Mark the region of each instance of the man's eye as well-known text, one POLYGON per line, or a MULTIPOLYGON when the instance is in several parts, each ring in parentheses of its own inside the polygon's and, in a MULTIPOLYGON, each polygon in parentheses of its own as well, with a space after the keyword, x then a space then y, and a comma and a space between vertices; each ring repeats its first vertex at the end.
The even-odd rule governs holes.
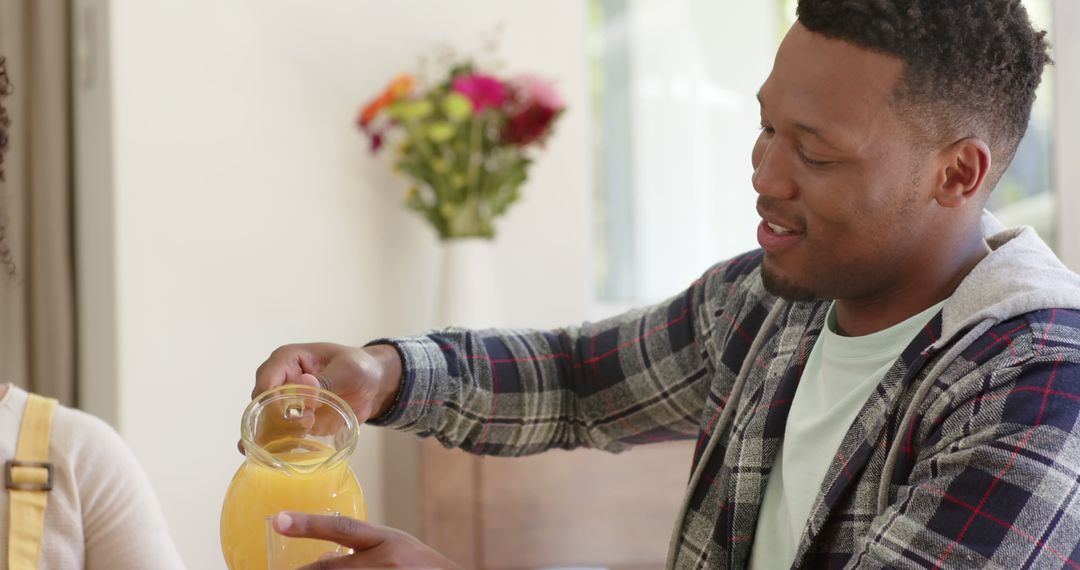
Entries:
POLYGON ((829 165, 833 161, 821 161, 812 159, 807 156, 801 147, 798 149, 798 153, 801 160, 808 165, 817 167, 829 165))
POLYGON ((775 132, 774 128, 763 125, 760 126, 760 131, 770 136, 774 134, 775 132))

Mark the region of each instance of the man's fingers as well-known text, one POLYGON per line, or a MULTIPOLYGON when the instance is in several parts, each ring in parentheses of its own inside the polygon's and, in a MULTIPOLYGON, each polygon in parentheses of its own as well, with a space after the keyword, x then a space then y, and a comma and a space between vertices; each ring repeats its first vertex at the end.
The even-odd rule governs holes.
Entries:
MULTIPOLYGON (((334 556, 330 557, 322 557, 316 562, 304 566, 297 570, 355 570, 361 567, 357 566, 358 562, 351 556, 334 556)), ((363 567, 367 567, 366 563, 363 567)))
POLYGON ((328 515, 315 515, 292 512, 283 512, 275 516, 273 525, 276 531, 287 536, 308 538, 331 541, 358 551, 362 551, 377 547, 389 537, 383 528, 368 524, 348 517, 328 515))
POLYGON ((293 366, 290 359, 283 350, 284 347, 279 347, 256 369, 256 381, 252 391, 252 399, 262 392, 279 384, 284 383, 289 371, 293 366))
POLYGON ((311 372, 307 362, 315 359, 311 353, 315 345, 286 345, 277 348, 270 355, 256 370, 256 381, 252 393, 252 398, 269 389, 288 382, 290 378, 294 378, 306 372, 311 372))
POLYGON ((256 373, 256 382, 251 394, 252 400, 260 394, 272 388, 288 383, 292 383, 320 387, 325 387, 321 379, 303 370, 298 360, 285 360, 272 357, 259 367, 256 373))
POLYGON ((330 391, 328 378, 323 374, 318 374, 304 373, 292 380, 290 383, 322 388, 330 391))

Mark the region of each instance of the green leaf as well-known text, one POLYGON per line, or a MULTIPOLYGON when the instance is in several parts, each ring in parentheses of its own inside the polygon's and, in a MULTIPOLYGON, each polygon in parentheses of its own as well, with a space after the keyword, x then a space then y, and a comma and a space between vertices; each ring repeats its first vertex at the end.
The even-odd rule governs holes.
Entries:
POLYGON ((436 173, 440 174, 444 174, 450 171, 450 163, 440 158, 435 157, 431 161, 431 169, 436 173))
POLYGON ((442 121, 431 124, 427 129, 427 135, 434 143, 439 144, 446 142, 453 138, 457 132, 455 125, 449 122, 442 121))
POLYGON ((473 106, 470 100, 462 94, 455 92, 451 92, 442 99, 441 106, 448 119, 457 122, 462 121, 472 116, 473 112, 473 106))
POLYGON ((431 115, 434 111, 434 106, 430 100, 426 99, 420 99, 416 100, 400 100, 390 105, 387 109, 387 114, 390 118, 401 121, 407 121, 423 119, 431 115))

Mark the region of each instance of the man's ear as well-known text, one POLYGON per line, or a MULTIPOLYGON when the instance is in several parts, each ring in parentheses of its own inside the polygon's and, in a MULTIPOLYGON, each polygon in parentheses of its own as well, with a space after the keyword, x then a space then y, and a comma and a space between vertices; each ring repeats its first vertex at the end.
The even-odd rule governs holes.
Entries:
POLYGON ((953 208, 961 206, 976 196, 982 187, 991 167, 991 153, 987 144, 974 136, 957 141, 942 151, 942 169, 939 177, 940 183, 935 192, 935 199, 942 207, 953 208))

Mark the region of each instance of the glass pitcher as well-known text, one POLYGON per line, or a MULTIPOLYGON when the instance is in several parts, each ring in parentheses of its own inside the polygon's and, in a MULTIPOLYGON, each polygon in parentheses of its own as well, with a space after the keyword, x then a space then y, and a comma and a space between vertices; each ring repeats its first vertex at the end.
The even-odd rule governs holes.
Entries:
MULTIPOLYGON (((348 462, 357 444, 358 422, 351 408, 338 396, 320 388, 303 385, 287 384, 264 392, 249 404, 243 414, 241 432, 246 458, 234 476, 225 497, 221 515, 220 532, 223 553, 229 570, 264 570, 268 563, 268 540, 266 518, 284 510, 323 514, 333 514, 366 520, 366 506, 361 488, 348 462)), ((287 554, 290 567, 299 567, 317 560, 324 553, 334 551, 335 545, 317 540, 292 540, 287 554)))

